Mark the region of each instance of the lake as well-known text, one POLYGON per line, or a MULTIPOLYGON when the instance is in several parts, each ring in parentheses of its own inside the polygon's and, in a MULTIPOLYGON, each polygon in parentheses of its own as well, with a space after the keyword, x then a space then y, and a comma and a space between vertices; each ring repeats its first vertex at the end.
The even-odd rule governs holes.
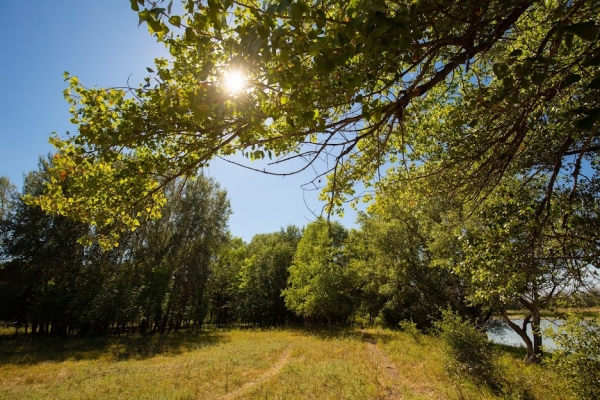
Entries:
MULTIPOLYGON (((495 343, 519 347, 526 347, 521 337, 506 324, 504 324, 504 329, 502 333, 492 332, 488 332, 488 336, 489 340, 495 343)), ((562 325, 562 320, 550 319, 543 319, 541 322, 542 335, 546 329, 551 328, 556 331, 558 326, 562 325)), ((543 336, 543 345, 546 349, 551 350, 556 348, 555 343, 544 335, 543 336)), ((531 325, 529 324, 527 328, 528 337, 533 340, 531 325)), ((520 326, 522 325, 524 319, 510 319, 515 323, 520 326)))

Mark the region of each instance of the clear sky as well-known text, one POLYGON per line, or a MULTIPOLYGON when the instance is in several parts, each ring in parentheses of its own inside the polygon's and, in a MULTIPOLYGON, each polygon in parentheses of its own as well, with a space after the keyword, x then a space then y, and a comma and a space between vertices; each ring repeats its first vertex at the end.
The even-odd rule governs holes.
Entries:
MULTIPOLYGON (((7 175, 14 184, 21 185, 23 173, 36 168, 38 156, 53 151, 47 140, 52 131, 62 134, 76 129, 69 122, 68 104, 64 101, 62 92, 66 86, 62 75, 65 70, 78 77, 85 86, 124 86, 130 77, 130 84, 137 84, 147 75, 146 67, 152 66, 154 58, 167 55, 163 46, 150 36, 145 25, 138 27, 138 18, 127 0, 66 0, 54 1, 32 0, 0 0, 2 6, 4 39, 0 45, 0 76, 3 80, 0 90, 0 174, 7 175)), ((305 174, 282 178, 250 171, 216 160, 207 170, 228 192, 234 214, 230 220, 230 228, 233 234, 247 241, 256 233, 271 232, 289 224, 301 226, 314 219, 313 211, 319 214, 323 205, 316 200, 318 192, 303 192, 301 185, 314 178, 310 171, 305 174)), ((348 227, 353 227, 356 214, 347 207, 346 217, 341 222, 348 227)))

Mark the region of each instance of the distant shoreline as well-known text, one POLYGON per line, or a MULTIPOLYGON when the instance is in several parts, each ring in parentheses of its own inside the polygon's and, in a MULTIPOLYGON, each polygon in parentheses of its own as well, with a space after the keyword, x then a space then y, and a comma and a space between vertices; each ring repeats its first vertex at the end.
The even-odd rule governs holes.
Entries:
MULTIPOLYGON (((581 315, 586 318, 596 318, 596 319, 600 317, 600 306, 593 306, 595 307, 590 307, 578 309, 570 308, 560 308, 555 311, 549 310, 542 310, 540 315, 544 318, 555 318, 560 317, 560 314, 577 314, 581 315)), ((507 313, 509 317, 514 318, 518 318, 522 319, 525 318, 526 314, 523 310, 508 310, 507 313)), ((495 314, 494 317, 503 317, 499 314, 495 314)))

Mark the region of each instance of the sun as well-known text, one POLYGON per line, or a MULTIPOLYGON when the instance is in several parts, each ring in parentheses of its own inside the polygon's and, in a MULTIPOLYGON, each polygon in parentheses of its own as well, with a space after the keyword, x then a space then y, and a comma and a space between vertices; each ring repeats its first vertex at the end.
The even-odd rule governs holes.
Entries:
POLYGON ((247 80, 246 76, 239 70, 231 70, 224 73, 223 78, 223 83, 228 92, 234 94, 238 93, 243 90, 246 86, 247 80))

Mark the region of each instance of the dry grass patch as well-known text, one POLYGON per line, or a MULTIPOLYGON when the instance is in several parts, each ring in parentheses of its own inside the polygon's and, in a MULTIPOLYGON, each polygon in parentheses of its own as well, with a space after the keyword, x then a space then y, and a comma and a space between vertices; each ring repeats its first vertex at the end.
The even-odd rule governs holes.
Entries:
POLYGON ((256 386, 246 393, 243 398, 250 399, 388 399, 388 394, 385 377, 377 363, 377 360, 368 353, 366 344, 359 332, 349 332, 336 334, 332 336, 326 333, 322 334, 309 334, 298 331, 292 345, 293 353, 290 361, 277 376, 256 386))
POLYGON ((442 358, 442 343, 438 337, 374 329, 366 331, 343 331, 332 335, 328 332, 309 332, 302 330, 237 330, 196 333, 190 332, 166 335, 113 337, 108 339, 64 338, 34 338, 22 336, 0 336, 0 399, 105 399, 124 398, 147 399, 358 399, 497 399, 501 398, 540 399, 569 399, 561 378, 541 366, 522 364, 522 350, 496 346, 498 352, 497 365, 502 374, 503 392, 494 394, 491 390, 477 387, 467 380, 454 381, 445 373, 442 358))
MULTIPOLYGON (((56 346, 46 357, 38 355, 36 361, 25 355, 22 362, 11 362, 10 351, 3 347, 0 367, 0 398, 44 398, 77 399, 126 398, 181 399, 214 398, 234 390, 258 376, 272 365, 289 344, 289 333, 278 331, 232 331, 223 333, 201 334, 189 333, 164 337, 151 337, 131 345, 126 339, 113 338, 105 340, 107 344, 90 349, 88 358, 79 347, 75 352, 67 348, 81 346, 80 339, 71 338, 71 345, 61 351, 56 349, 57 344, 49 339, 46 344, 56 346)), ((20 344, 17 351, 28 353, 25 344, 20 344)), ((39 342, 32 347, 42 346, 39 342)))

